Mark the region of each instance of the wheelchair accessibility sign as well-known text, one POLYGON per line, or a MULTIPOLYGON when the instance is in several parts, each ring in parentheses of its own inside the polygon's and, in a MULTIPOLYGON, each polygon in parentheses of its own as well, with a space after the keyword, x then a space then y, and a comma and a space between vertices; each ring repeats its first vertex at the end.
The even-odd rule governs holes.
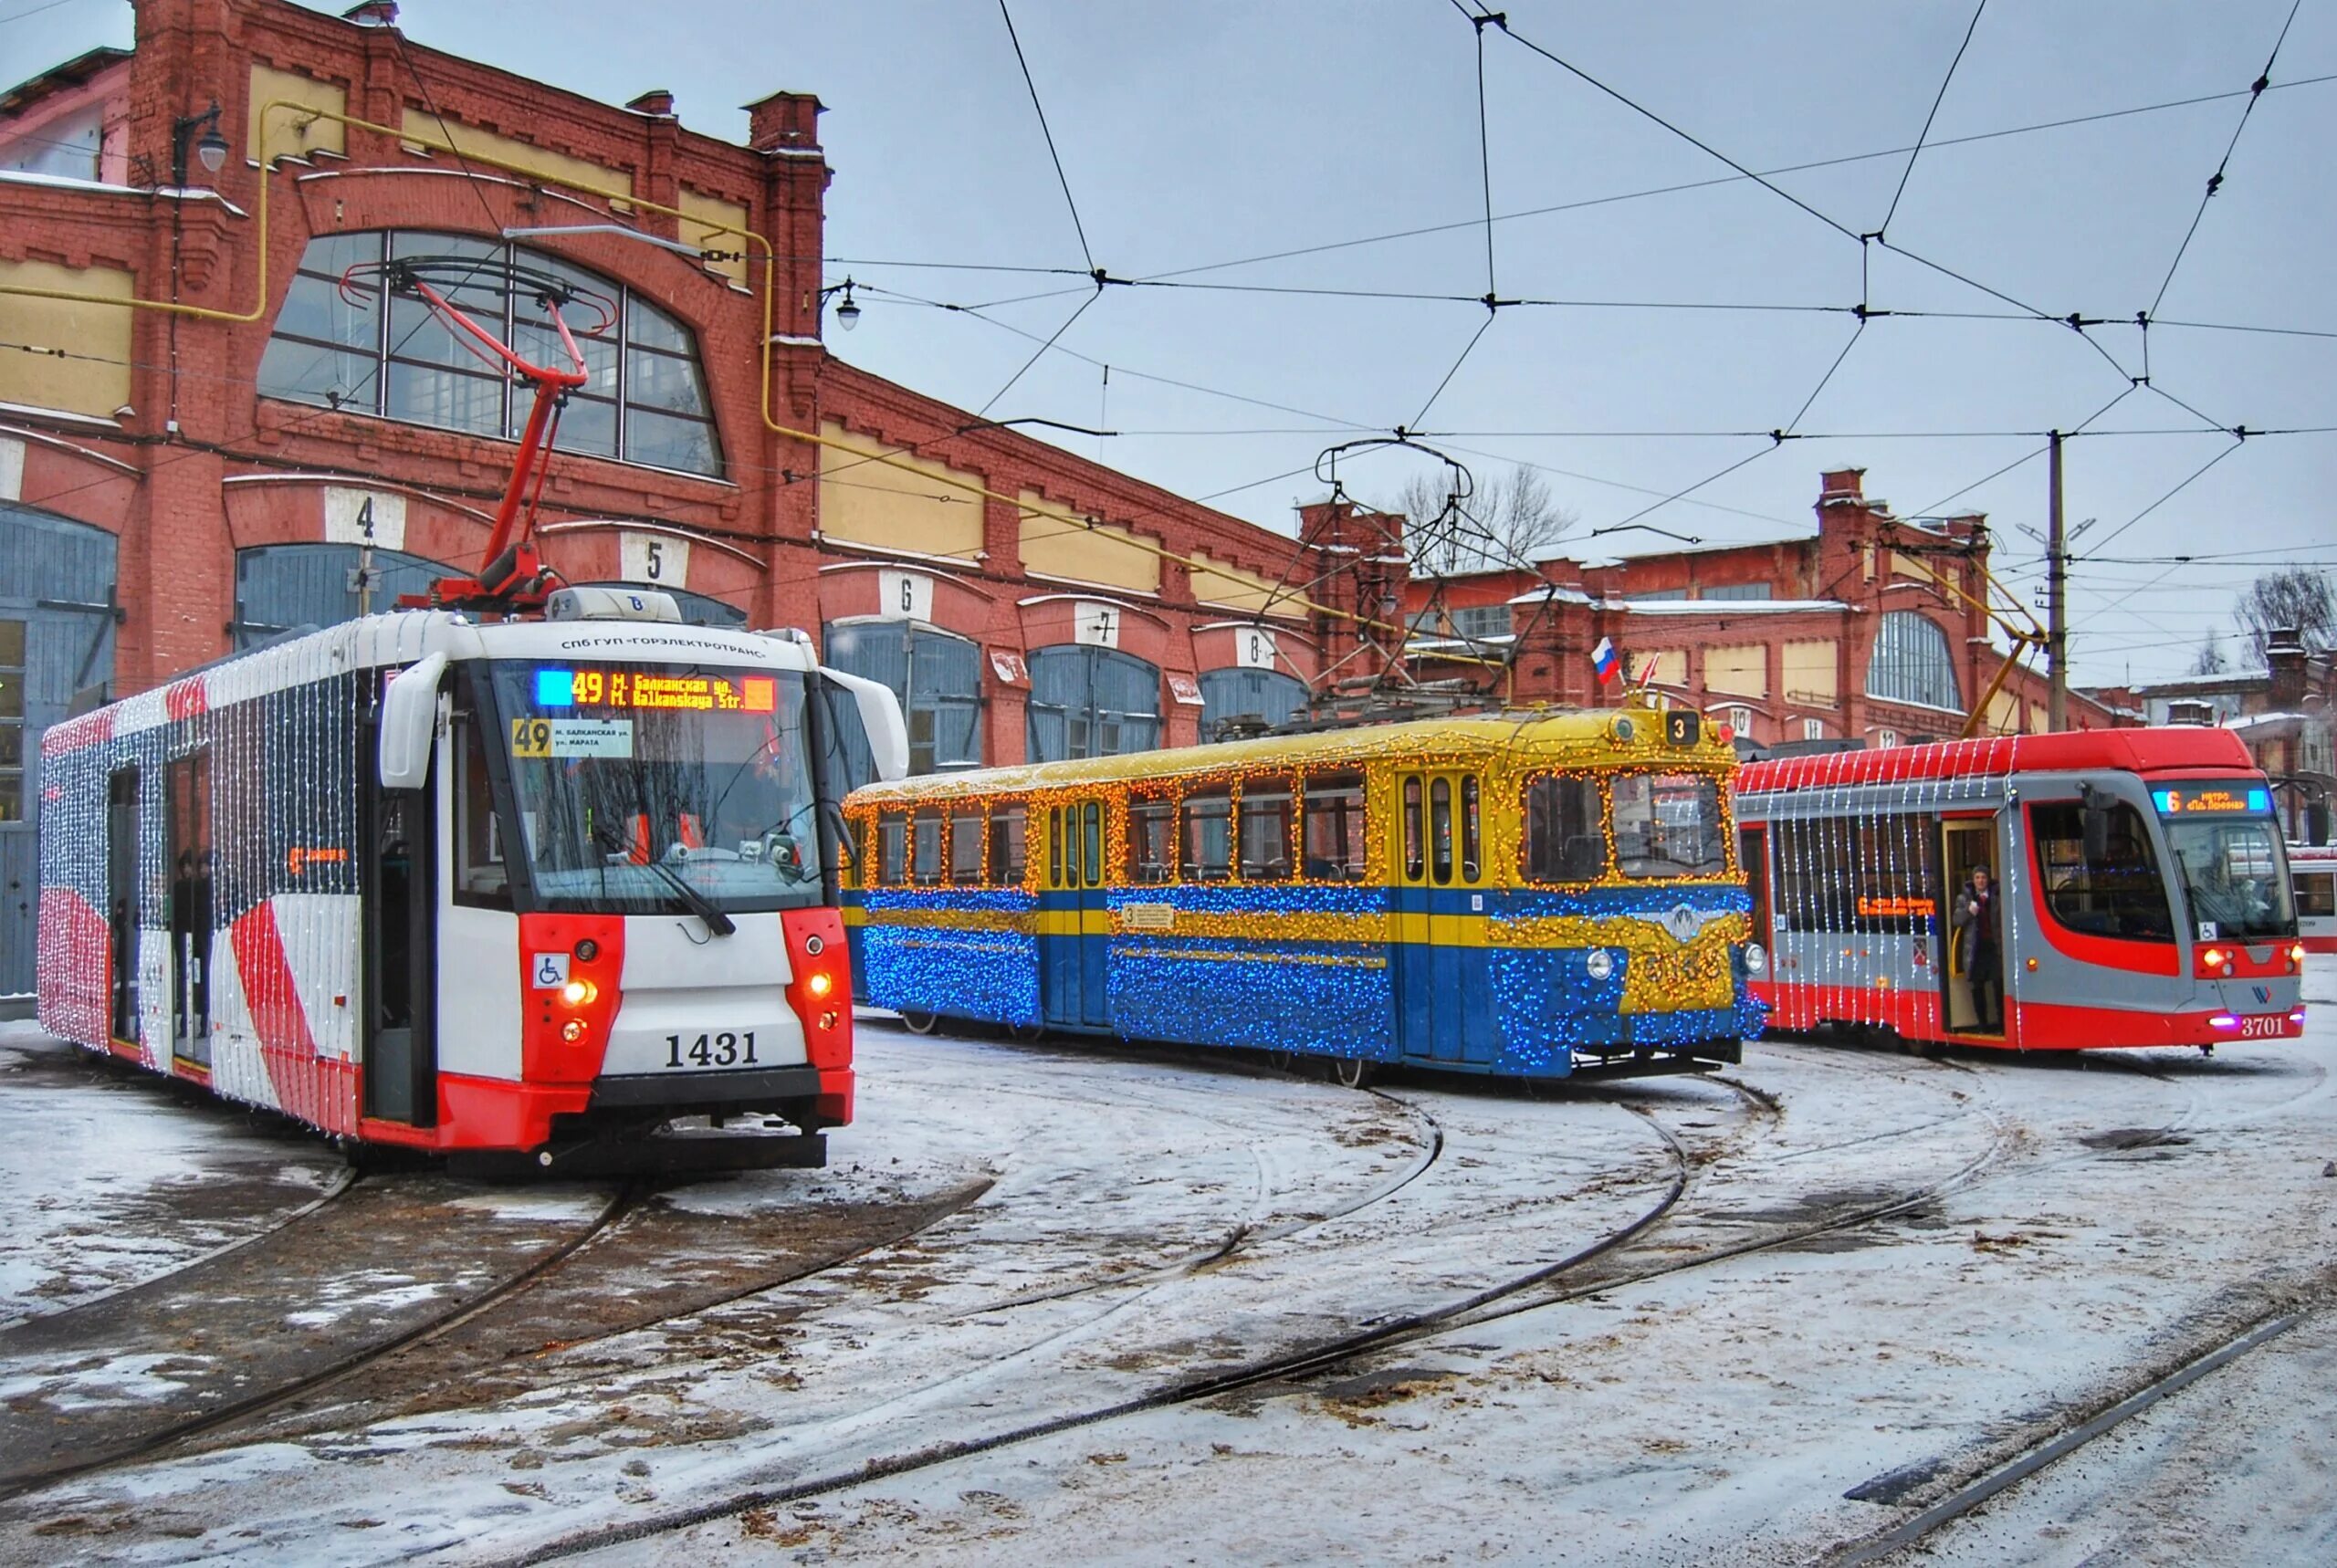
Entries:
POLYGON ((570 977, 571 955, 566 952, 538 952, 531 956, 531 986, 537 989, 551 989, 565 986, 570 977))

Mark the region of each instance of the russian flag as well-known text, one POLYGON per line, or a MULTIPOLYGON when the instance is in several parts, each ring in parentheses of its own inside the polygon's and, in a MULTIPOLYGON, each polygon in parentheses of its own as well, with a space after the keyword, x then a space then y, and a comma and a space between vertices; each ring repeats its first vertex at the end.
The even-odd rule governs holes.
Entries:
POLYGON ((1610 638, 1602 637, 1591 653, 1591 659, 1599 682, 1604 685, 1613 681, 1620 661, 1610 638))

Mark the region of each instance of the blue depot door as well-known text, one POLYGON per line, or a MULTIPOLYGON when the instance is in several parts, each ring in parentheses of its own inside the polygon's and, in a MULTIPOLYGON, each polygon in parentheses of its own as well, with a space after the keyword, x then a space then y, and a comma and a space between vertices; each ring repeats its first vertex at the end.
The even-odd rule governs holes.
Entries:
POLYGON ((0 996, 30 994, 35 988, 39 901, 40 737, 46 728, 75 712, 110 699, 114 654, 116 545, 114 537, 93 527, 9 502, 0 501, 0 996))
POLYGON ((1106 982, 1109 919, 1104 892, 1104 803, 1092 800, 1051 808, 1046 816, 1047 864, 1038 920, 1043 1017, 1050 1026, 1094 1030, 1106 1029, 1110 1022, 1106 982))

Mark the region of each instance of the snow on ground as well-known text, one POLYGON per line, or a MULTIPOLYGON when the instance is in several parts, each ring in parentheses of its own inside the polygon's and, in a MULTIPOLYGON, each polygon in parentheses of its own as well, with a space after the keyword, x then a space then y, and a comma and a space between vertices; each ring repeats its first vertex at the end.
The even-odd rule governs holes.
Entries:
MULTIPOLYGON (((2289 1302, 2325 1303, 2337 1272, 2337 1030, 2318 1012, 2306 1042, 2068 1063, 1999 1058, 1944 1061, 1787 1043, 1753 1047, 1738 1079, 1777 1097, 1781 1114, 1708 1080, 1655 1080, 1530 1099, 1504 1087, 1420 1079, 1382 1100, 1185 1057, 863 1032, 860 1123, 836 1134, 823 1188, 882 1188, 895 1172, 988 1171, 996 1180, 979 1202, 897 1246, 722 1307, 542 1360, 566 1380, 501 1403, 110 1472, 17 1500, 0 1515, 0 1556, 90 1533, 128 1561, 501 1560, 601 1526, 647 1524, 760 1489, 832 1479, 822 1496, 605 1546, 601 1561, 1323 1561, 1800 1562, 1892 1524, 1940 1490, 2289 1302), (1617 1234, 1659 1204, 1684 1171, 1680 1207, 1625 1254, 1632 1273, 1678 1270, 1576 1300, 1477 1319, 1301 1385, 1263 1385, 1196 1405, 1131 1408, 1176 1381, 1472 1300, 1617 1234), (1105 1418, 869 1482, 865 1466, 1085 1414, 1105 1418), (1732 1259, 1723 1253, 1782 1227, 1912 1196, 1891 1219, 1732 1259)), ((2133 1432, 2133 1459, 2098 1444, 1943 1537, 1969 1561, 2077 1560, 2095 1542, 2122 1557, 2186 1561, 2243 1518, 2253 1560, 2322 1563, 2337 1493, 2311 1436, 2337 1428, 2327 1314, 2164 1404, 2133 1432), (2225 1430, 2214 1468, 2187 1473, 2175 1458, 2226 1409, 2269 1420, 2263 1441, 2225 1430), (2167 1511, 2122 1496, 2130 1483, 2168 1493, 2167 1511)), ((784 1186, 748 1180, 689 1187, 668 1200, 715 1214, 784 1199, 784 1186)))
POLYGON ((341 1162, 319 1141, 218 1103, 182 1104, 173 1086, 58 1041, 29 1020, 0 1021, 0 1190, 11 1196, 0 1207, 0 1323, 78 1304, 265 1230, 319 1197, 341 1176, 341 1162))

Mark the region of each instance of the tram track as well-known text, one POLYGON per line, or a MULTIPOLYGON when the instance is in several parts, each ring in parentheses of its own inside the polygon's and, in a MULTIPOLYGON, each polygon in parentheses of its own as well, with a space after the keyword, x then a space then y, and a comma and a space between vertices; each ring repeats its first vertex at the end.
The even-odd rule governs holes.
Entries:
MULTIPOLYGON (((715 1291, 695 1292, 661 1308, 546 1341, 538 1334, 517 1343, 493 1343, 496 1314, 508 1312, 528 1292, 546 1288, 594 1248, 606 1248, 626 1223, 645 1213, 645 1184, 630 1184, 615 1192, 582 1234, 458 1308, 287 1384, 192 1420, 156 1430, 134 1446, 15 1484, 0 1484, 0 1501, 36 1492, 105 1470, 213 1447, 204 1438, 231 1435, 233 1440, 290 1440, 428 1408, 469 1403, 443 1397, 449 1390, 475 1394, 475 1382, 515 1357, 566 1353, 681 1320, 852 1265, 887 1249, 898 1247, 970 1208, 991 1190, 995 1178, 986 1177, 957 1187, 934 1204, 918 1206, 914 1222, 868 1237, 800 1266, 760 1274, 715 1291), (351 1413, 346 1405, 311 1409, 330 1420, 301 1422, 294 1409, 362 1375, 379 1373, 398 1358, 436 1348, 464 1329, 484 1329, 488 1344, 466 1357, 466 1364, 395 1386, 369 1388, 361 1397, 365 1404, 397 1406, 351 1413), (270 1417, 289 1411, 296 1416, 284 1427, 255 1434, 270 1417)), ((536 1388, 558 1388, 562 1379, 540 1379, 536 1388)))
POLYGON ((2138 1385, 2092 1400, 2067 1421, 2044 1432, 2027 1434, 2019 1448, 1967 1469, 1944 1491, 1933 1486, 1934 1500, 1896 1522, 1860 1537, 1837 1543, 1810 1561, 1813 1568, 1860 1568, 1921 1546, 1930 1536, 2002 1493, 2141 1415, 2165 1399, 2304 1323, 2318 1309, 2282 1301, 2261 1312, 2206 1348, 2194 1350, 2176 1364, 2138 1385))
POLYGON ((575 1237, 568 1238, 519 1270, 445 1313, 430 1317, 383 1340, 360 1346, 303 1375, 225 1402, 197 1416, 152 1428, 100 1454, 0 1479, 0 1501, 9 1500, 100 1472, 160 1456, 203 1435, 245 1422, 355 1374, 399 1350, 475 1318, 575 1254, 603 1234, 635 1201, 636 1190, 630 1183, 612 1193, 591 1221, 575 1237))
POLYGON ((174 1278, 267 1240, 316 1215, 344 1197, 362 1176, 354 1165, 345 1164, 333 1173, 324 1188, 308 1201, 280 1214, 258 1229, 175 1262, 151 1274, 120 1282, 94 1294, 86 1295, 45 1312, 27 1312, 0 1320, 0 1336, 25 1325, 90 1311, 130 1292, 163 1284, 174 1278))
MULTIPOLYGON (((1430 1310, 1403 1315, 1362 1330, 1078 1412, 1048 1417, 999 1432, 862 1461, 847 1470, 753 1489, 654 1519, 566 1536, 506 1561, 517 1565, 549 1562, 664 1535, 754 1510, 781 1506, 995 1451, 1074 1429, 1276 1385, 1297 1386, 1425 1340, 1756 1254, 1791 1248, 1817 1238, 1888 1221, 1975 1184, 2018 1142, 2003 1118, 1981 1107, 1995 1131, 1986 1148, 1942 1178, 1885 1199, 1738 1243, 1580 1280, 1577 1277, 1656 1234, 1692 1190, 1704 1164, 1652 1112, 1626 1104, 1655 1134, 1670 1155, 1672 1171, 1659 1197, 1626 1224, 1563 1259, 1430 1310)), ((1760 1115, 1783 1119, 1776 1100, 1740 1083, 1720 1082, 1760 1115)))

